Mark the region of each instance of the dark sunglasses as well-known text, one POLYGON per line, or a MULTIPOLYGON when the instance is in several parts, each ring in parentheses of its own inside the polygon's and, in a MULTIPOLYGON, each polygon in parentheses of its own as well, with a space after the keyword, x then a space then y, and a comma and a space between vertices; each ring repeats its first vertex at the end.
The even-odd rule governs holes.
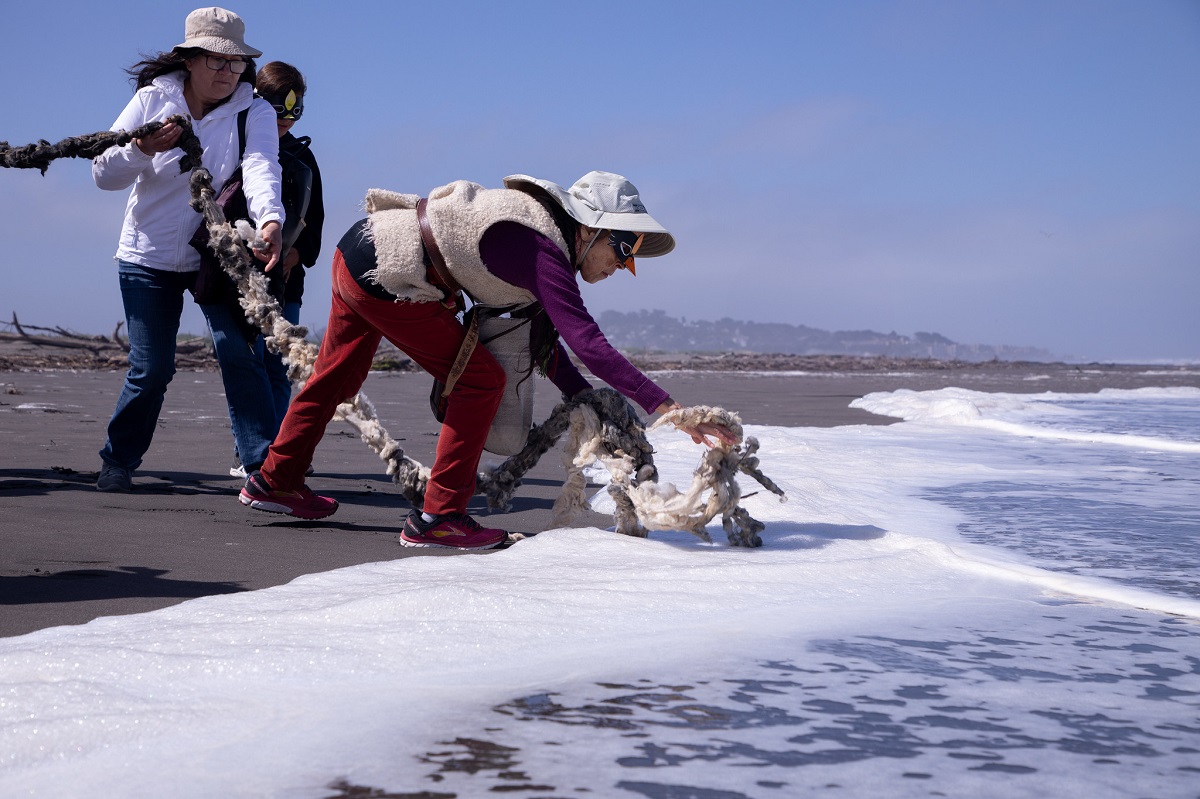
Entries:
POLYGON ((620 266, 635 274, 634 256, 636 255, 643 243, 645 234, 636 232, 611 230, 609 236, 608 243, 616 252, 620 266))
POLYGON ((304 108, 303 97, 291 89, 285 97, 261 95, 271 104, 279 119, 287 119, 298 120, 302 116, 304 108))
POLYGON ((205 55, 207 67, 214 71, 221 71, 227 64, 232 74, 242 74, 247 68, 249 63, 244 60, 214 55, 205 55))

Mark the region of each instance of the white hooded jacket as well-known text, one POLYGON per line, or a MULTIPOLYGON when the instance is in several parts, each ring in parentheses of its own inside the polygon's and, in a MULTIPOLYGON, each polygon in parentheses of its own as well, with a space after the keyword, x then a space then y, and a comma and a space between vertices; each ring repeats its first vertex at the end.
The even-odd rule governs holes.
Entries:
MULTIPOLYGON (((198 270, 199 254, 189 243, 203 216, 190 207, 189 175, 178 170, 183 153, 177 148, 148 157, 132 142, 122 147, 113 147, 93 160, 92 172, 96 185, 103 190, 121 190, 132 187, 115 258, 153 269, 181 272, 198 270)), ((238 166, 237 114, 248 107, 243 174, 243 186, 252 220, 259 226, 274 219, 282 225, 285 215, 280 196, 279 140, 274 111, 265 100, 255 99, 248 83, 239 83, 230 99, 192 123, 203 149, 203 165, 212 173, 214 190, 218 192, 238 166)), ((113 131, 130 129, 177 114, 190 115, 183 91, 184 71, 157 77, 150 86, 139 89, 112 126, 113 131)))

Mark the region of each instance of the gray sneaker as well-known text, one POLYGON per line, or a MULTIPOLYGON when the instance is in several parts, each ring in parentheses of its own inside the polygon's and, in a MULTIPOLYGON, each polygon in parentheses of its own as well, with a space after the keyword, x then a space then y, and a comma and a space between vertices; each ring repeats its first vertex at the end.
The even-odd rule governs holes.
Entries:
POLYGON ((104 463, 96 483, 97 490, 104 492, 114 492, 127 493, 132 490, 132 471, 115 465, 104 463))

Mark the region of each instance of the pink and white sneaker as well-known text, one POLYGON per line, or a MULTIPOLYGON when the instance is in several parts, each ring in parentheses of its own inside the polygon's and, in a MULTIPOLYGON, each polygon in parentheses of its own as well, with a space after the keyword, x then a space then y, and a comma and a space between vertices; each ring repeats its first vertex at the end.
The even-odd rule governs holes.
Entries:
POLYGON ((255 509, 268 512, 286 514, 297 518, 314 520, 328 517, 337 510, 339 503, 333 499, 317 495, 305 485, 300 490, 289 492, 273 490, 259 472, 255 471, 249 476, 239 495, 240 502, 255 509))
POLYGON ((402 546, 470 550, 492 549, 506 542, 509 536, 505 530, 484 528, 465 513, 444 514, 435 518, 432 522, 425 522, 420 512, 414 509, 406 519, 403 530, 399 537, 399 542, 402 546))

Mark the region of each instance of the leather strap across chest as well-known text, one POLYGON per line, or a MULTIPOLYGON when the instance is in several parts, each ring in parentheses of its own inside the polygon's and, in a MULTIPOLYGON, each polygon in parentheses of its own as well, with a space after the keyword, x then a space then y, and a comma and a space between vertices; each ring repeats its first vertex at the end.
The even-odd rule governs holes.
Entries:
MULTIPOLYGON (((447 304, 451 302, 450 298, 458 298, 462 290, 461 286, 450 273, 434 237, 427 213, 427 198, 423 198, 418 201, 416 209, 421 238, 436 276, 447 292, 447 304)), ((440 398, 443 403, 449 396, 457 381, 465 370, 468 362, 479 340, 478 325, 478 314, 471 314, 471 318, 465 332, 465 336, 440 393, 440 398)), ((441 412, 444 416, 444 404, 441 412)))
POLYGON ((418 222, 422 241, 438 280, 447 290, 449 295, 454 295, 462 290, 461 285, 453 278, 448 269, 436 241, 428 218, 427 209, 428 198, 421 198, 418 202, 416 208, 418 222))

